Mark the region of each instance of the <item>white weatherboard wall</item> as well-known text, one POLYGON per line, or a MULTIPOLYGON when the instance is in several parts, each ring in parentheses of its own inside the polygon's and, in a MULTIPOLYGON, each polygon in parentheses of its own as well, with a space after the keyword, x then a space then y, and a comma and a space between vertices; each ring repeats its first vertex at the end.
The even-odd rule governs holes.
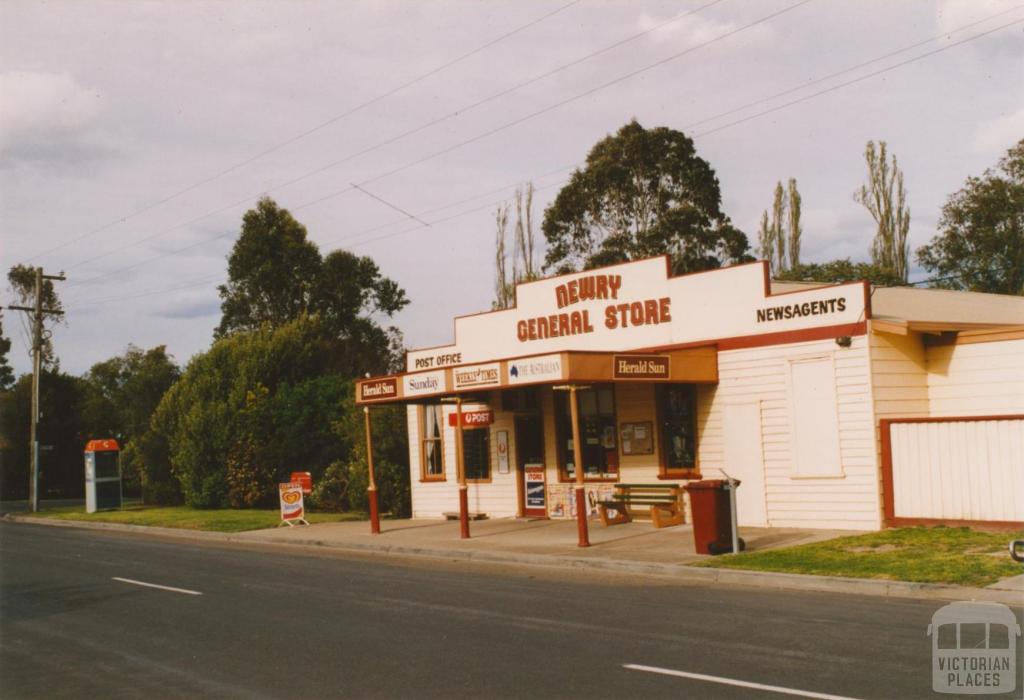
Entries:
POLYGON ((701 391, 701 399, 710 400, 708 417, 701 434, 700 452, 701 470, 704 478, 716 478, 725 461, 725 439, 734 439, 723 432, 723 416, 726 404, 760 402, 762 444, 765 474, 765 507, 769 526, 873 530, 881 527, 881 509, 873 418, 870 368, 866 338, 858 335, 850 348, 840 348, 831 340, 719 352, 719 385, 701 391), (792 360, 833 358, 841 476, 819 477, 799 477, 793 470, 794 443, 789 366, 792 360))
MULTIPOLYGON (((514 465, 515 439, 512 415, 498 411, 500 401, 494 400, 488 406, 463 404, 463 411, 484 410, 493 410, 495 421, 491 426, 474 430, 490 430, 491 479, 489 483, 468 483, 468 504, 470 512, 486 513, 490 518, 515 516, 517 508, 516 475, 514 465), (510 469, 508 474, 498 474, 496 430, 509 430, 510 469)), ((456 407, 449 405, 444 405, 443 451, 445 481, 425 482, 421 480, 420 423, 417 406, 408 406, 407 411, 409 437, 411 492, 414 518, 442 518, 445 513, 458 512, 458 482, 456 469, 455 428, 449 425, 449 415, 456 413, 456 407)))
POLYGON ((979 416, 1013 414, 1024 414, 1024 339, 927 347, 924 353, 927 371, 927 386, 930 412, 931 416, 979 416))
POLYGON ((1024 419, 910 423, 895 423, 890 426, 893 470, 894 512, 895 517, 957 520, 1024 521, 1024 419))

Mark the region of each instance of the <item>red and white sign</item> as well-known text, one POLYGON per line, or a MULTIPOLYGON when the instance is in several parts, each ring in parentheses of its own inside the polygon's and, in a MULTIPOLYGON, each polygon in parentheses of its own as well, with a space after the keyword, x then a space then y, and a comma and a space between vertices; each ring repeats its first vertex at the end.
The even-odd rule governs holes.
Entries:
MULTIPOLYGON (((488 410, 484 411, 471 411, 462 413, 462 425, 464 428, 469 427, 479 427, 488 426, 493 423, 493 411, 488 410)), ((450 413, 448 417, 450 427, 456 427, 458 413, 450 413)))
POLYGON ((454 386, 455 390, 501 385, 500 363, 490 363, 476 366, 453 369, 454 386))
POLYGON ((561 371, 553 355, 566 351, 627 353, 640 348, 663 348, 834 327, 838 330, 870 319, 866 284, 858 282, 803 289, 772 295, 766 282, 768 271, 765 263, 743 264, 697 274, 670 276, 667 257, 659 257, 517 284, 515 307, 455 318, 455 344, 407 352, 407 370, 434 369, 433 358, 443 355, 456 358, 452 389, 459 390, 516 383, 560 381, 561 371), (500 383, 493 358, 529 355, 529 360, 508 360, 500 383))
POLYGON ((297 483, 280 483, 279 488, 281 519, 284 522, 304 521, 304 509, 303 490, 301 484, 297 483))
POLYGON ((305 471, 303 472, 292 472, 290 475, 290 479, 291 483, 300 485, 302 489, 303 494, 312 494, 312 476, 311 472, 305 471))

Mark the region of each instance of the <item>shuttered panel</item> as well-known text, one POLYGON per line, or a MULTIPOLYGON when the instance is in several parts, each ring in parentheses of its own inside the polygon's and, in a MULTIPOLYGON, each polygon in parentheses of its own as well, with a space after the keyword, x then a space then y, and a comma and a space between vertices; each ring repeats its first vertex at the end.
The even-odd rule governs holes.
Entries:
POLYGON ((725 405, 757 401, 761 407, 763 457, 767 518, 770 526, 872 530, 881 526, 881 507, 873 425, 870 370, 866 337, 856 335, 850 348, 840 348, 831 340, 719 352, 719 385, 701 386, 698 391, 698 449, 702 475, 706 478, 718 478, 725 461, 725 441, 723 413, 725 405), (790 361, 831 356, 834 367, 834 392, 839 441, 841 476, 802 478, 794 476, 794 437, 788 366, 790 361))
POLYGON ((950 420, 939 422, 907 422, 890 424, 894 514, 898 518, 989 521, 1024 521, 1024 419, 1016 418, 1007 420, 950 420))

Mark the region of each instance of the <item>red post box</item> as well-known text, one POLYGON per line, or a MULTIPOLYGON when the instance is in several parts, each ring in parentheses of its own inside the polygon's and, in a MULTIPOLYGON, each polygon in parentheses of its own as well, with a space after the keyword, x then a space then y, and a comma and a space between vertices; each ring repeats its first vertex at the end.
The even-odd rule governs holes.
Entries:
POLYGON ((290 476, 290 482, 299 484, 301 487, 304 495, 309 495, 312 491, 312 476, 310 472, 292 472, 290 476))

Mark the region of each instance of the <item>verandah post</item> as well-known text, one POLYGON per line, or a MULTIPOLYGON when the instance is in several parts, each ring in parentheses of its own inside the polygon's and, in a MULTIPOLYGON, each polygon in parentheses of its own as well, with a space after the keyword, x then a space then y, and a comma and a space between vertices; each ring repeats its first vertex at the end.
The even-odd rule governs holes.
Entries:
POLYGON ((459 480, 459 496, 460 538, 465 539, 470 538, 470 533, 468 509, 468 488, 465 471, 463 448, 463 433, 462 402, 461 397, 455 397, 457 414, 456 418, 456 434, 457 468, 459 480))
POLYGON ((577 513, 578 535, 578 547, 590 547, 584 481, 584 469, 580 437, 578 407, 577 388, 574 384, 569 387, 570 393, 571 414, 573 441, 573 454, 576 484, 575 495, 577 513))
POLYGON ((377 489, 375 482, 372 449, 372 439, 370 415, 370 410, 368 406, 364 406, 364 417, 366 437, 367 460, 368 468, 368 489, 367 487, 369 505, 371 528, 371 534, 380 534, 380 530, 379 511, 377 489))

